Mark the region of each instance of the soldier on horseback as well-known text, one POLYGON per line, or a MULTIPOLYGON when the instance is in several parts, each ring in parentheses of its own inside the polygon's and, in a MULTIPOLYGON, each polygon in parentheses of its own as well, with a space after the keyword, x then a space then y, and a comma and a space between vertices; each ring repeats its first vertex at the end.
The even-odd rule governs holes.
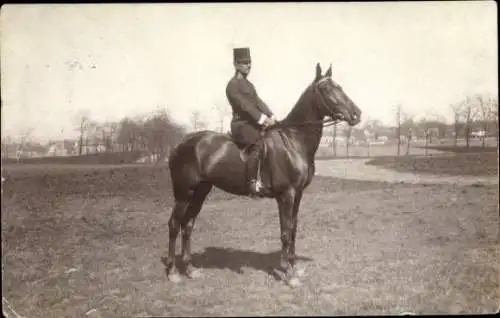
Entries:
POLYGON ((258 95, 254 86, 247 78, 251 68, 251 60, 249 48, 235 48, 233 51, 233 62, 235 69, 235 74, 228 83, 226 89, 226 95, 233 111, 233 117, 231 123, 231 133, 237 144, 242 147, 248 147, 249 155, 247 160, 246 169, 247 179, 249 186, 251 196, 260 196, 263 187, 258 177, 258 157, 260 149, 255 145, 261 138, 261 134, 264 128, 268 127, 276 123, 276 118, 269 108, 258 95))

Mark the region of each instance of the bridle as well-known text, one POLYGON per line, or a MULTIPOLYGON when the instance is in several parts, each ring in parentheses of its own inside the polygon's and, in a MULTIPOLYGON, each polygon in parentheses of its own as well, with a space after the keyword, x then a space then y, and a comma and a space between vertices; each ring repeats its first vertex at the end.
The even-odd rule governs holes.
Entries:
MULTIPOLYGON (((309 121, 298 123, 285 123, 279 122, 265 129, 268 130, 278 128, 291 127, 308 126, 321 124, 326 127, 336 124, 341 121, 339 119, 335 119, 331 117, 326 119, 314 121, 309 121)), ((325 82, 330 78, 325 77, 314 83, 313 88, 315 94, 318 100, 318 104, 327 115, 330 111, 323 95, 319 89, 320 85, 325 82)))
MULTIPOLYGON (((329 78, 328 77, 324 77, 317 82, 313 86, 315 94, 319 100, 318 105, 320 105, 320 107, 324 112, 326 114, 330 113, 330 111, 327 105, 327 103, 322 93, 319 88, 321 84, 329 80, 329 78)), ((334 119, 331 115, 329 119, 319 121, 324 123, 324 125, 327 124, 332 124, 340 120, 334 119)), ((338 104, 336 100, 335 99, 335 103, 338 104)))

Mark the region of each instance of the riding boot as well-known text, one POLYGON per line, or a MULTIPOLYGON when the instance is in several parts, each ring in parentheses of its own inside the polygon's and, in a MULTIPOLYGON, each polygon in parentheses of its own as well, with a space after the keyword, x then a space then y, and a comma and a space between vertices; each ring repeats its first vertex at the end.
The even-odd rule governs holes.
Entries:
POLYGON ((258 165, 259 147, 253 145, 249 151, 246 168, 247 172, 247 177, 250 196, 255 197, 262 197, 261 188, 262 190, 262 185, 258 177, 258 165))

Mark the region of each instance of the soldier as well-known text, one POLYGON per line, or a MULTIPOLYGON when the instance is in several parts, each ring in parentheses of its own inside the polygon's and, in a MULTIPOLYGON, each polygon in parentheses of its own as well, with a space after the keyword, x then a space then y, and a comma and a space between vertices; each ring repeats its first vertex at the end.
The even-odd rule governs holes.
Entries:
POLYGON ((260 196, 260 192, 263 187, 257 175, 258 171, 258 167, 257 162, 259 150, 255 145, 257 141, 261 138, 261 131, 265 128, 276 123, 276 118, 270 109, 259 97, 253 84, 247 78, 251 68, 251 60, 249 48, 235 48, 233 51, 233 62, 235 69, 235 74, 228 83, 226 89, 226 95, 233 111, 231 125, 231 132, 237 144, 244 147, 249 147, 249 154, 246 169, 247 179, 251 196, 260 196))

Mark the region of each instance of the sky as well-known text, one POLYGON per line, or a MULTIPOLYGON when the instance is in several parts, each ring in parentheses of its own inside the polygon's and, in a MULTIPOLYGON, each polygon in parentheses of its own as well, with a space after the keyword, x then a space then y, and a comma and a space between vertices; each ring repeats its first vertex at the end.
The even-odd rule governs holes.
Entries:
POLYGON ((417 116, 441 116, 451 121, 450 105, 473 93, 498 95, 497 4, 493 1, 443 2, 304 3, 158 4, 3 5, 1 12, 1 61, 2 135, 18 136, 30 130, 34 138, 43 140, 76 137, 75 115, 85 109, 93 120, 111 121, 164 108, 182 125, 190 125, 193 111, 200 111, 212 128, 218 119, 214 104, 231 111, 225 95, 226 84, 233 75, 232 52, 233 47, 250 47, 253 63, 249 78, 260 96, 281 120, 285 117, 314 76, 316 62, 320 63, 325 71, 331 64, 333 77, 363 112, 362 120, 378 119, 387 124, 395 124, 395 105, 401 104, 405 112, 417 116))

